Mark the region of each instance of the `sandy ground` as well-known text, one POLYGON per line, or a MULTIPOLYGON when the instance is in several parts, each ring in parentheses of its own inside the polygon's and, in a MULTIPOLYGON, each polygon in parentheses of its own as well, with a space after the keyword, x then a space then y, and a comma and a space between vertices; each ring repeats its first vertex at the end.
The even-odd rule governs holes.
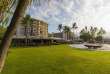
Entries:
MULTIPOLYGON (((103 46, 101 48, 95 49, 89 49, 91 50, 97 50, 106 51, 110 51, 110 45, 108 44, 100 44, 103 46)), ((85 44, 72 44, 68 46, 79 48, 86 49, 88 49, 88 48, 83 45, 85 44)))

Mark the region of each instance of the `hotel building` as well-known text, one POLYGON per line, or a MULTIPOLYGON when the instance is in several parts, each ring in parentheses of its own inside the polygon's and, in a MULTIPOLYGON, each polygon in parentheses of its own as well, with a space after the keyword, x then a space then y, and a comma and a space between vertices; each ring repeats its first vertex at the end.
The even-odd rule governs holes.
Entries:
POLYGON ((46 22, 45 21, 33 18, 32 17, 33 22, 32 25, 22 24, 20 24, 15 33, 13 37, 12 44, 13 45, 26 45, 35 44, 33 45, 37 44, 50 43, 56 40, 60 40, 60 38, 54 38, 48 37, 48 25, 50 25, 46 22))

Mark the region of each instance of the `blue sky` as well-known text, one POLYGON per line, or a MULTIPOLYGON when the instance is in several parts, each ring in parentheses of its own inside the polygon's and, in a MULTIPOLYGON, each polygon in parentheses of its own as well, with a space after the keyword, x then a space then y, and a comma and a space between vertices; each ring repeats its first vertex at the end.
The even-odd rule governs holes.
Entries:
POLYGON ((45 21, 49 23, 49 33, 54 32, 58 32, 57 28, 58 24, 63 24, 64 27, 66 25, 71 27, 72 25, 72 23, 76 22, 78 26, 78 32, 80 32, 80 30, 86 26, 91 27, 89 26, 99 27, 97 28, 103 27, 107 32, 106 36, 109 36, 110 34, 110 0, 50 0, 49 5, 48 2, 45 2, 42 0, 40 5, 33 5, 27 9, 26 14, 30 14, 32 18, 37 18, 45 21))

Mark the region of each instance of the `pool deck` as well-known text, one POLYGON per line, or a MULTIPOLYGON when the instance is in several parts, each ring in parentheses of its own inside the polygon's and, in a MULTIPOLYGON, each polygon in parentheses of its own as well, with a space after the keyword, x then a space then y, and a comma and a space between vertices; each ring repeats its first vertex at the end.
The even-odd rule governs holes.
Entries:
MULTIPOLYGON (((110 51, 110 45, 108 44, 101 44, 102 47, 100 48, 95 49, 86 47, 85 44, 71 44, 68 46, 72 47, 84 49, 93 50, 95 50, 106 51, 110 51)), ((93 45, 95 44, 91 44, 89 45, 93 45)), ((97 45, 97 44, 96 43, 96 45, 97 45)))

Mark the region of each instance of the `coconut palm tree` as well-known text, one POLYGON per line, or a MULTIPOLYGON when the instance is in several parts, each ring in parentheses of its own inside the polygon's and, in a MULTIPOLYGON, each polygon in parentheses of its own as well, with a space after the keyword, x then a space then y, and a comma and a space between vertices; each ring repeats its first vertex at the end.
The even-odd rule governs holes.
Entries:
POLYGON ((4 64, 6 57, 7 52, 10 44, 13 36, 16 30, 20 23, 20 22, 22 19, 29 4, 30 0, 20 0, 14 13, 13 17, 9 26, 4 36, 0 45, 0 71, 1 71, 4 65, 4 64))
POLYGON ((0 39, 2 40, 3 37, 6 31, 6 28, 2 25, 0 25, 0 39))
POLYGON ((61 37, 61 36, 62 24, 60 24, 58 25, 58 29, 60 32, 60 39, 61 37))
POLYGON ((80 31, 80 39, 81 39, 88 42, 91 38, 91 34, 86 25, 85 28, 80 31))
MULTIPOLYGON (((96 34, 99 36, 105 37, 104 36, 106 33, 106 31, 101 27, 98 33, 96 34)), ((103 40, 103 42, 104 42, 104 41, 103 40)))
POLYGON ((64 34, 65 32, 65 40, 67 40, 67 30, 68 26, 64 26, 63 29, 64 34))
POLYGON ((76 38, 77 36, 77 31, 78 27, 77 26, 75 27, 76 31, 76 38))
POLYGON ((101 27, 98 33, 96 34, 99 36, 104 36, 105 33, 106 35, 106 31, 101 27))
POLYGON ((12 14, 13 14, 13 10, 11 9, 15 9, 14 8, 17 4, 19 0, 0 0, 0 24, 3 25, 7 25, 9 21, 11 13, 12 14))
POLYGON ((24 15, 29 4, 31 4, 33 2, 34 4, 34 1, 40 2, 40 0, 19 0, 19 1, 14 13, 10 23, 4 36, 0 45, 0 72, 1 72, 4 65, 7 53, 9 46, 11 42, 12 38, 20 23, 24 15))
POLYGON ((96 34, 98 30, 97 27, 91 27, 93 26, 90 27, 91 39, 94 40, 95 43, 95 40, 96 34))
POLYGON ((71 31, 70 27, 67 27, 67 39, 69 39, 69 34, 70 36, 71 31))
POLYGON ((23 17, 22 24, 25 25, 26 29, 26 41, 25 39, 26 46, 28 44, 29 32, 29 26, 34 27, 33 22, 33 21, 30 16, 31 15, 26 15, 26 17, 24 19, 23 17))
POLYGON ((75 35, 74 30, 76 30, 78 28, 76 23, 74 23, 72 24, 73 34, 74 34, 73 41, 75 39, 75 35))

